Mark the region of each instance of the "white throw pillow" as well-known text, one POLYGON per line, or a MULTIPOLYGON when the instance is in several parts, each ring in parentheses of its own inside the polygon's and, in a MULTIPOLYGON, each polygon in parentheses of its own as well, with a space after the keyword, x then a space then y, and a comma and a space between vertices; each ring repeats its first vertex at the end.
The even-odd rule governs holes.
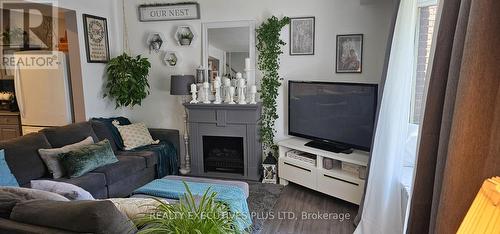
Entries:
POLYGON ((65 146, 60 148, 44 149, 39 149, 38 151, 42 159, 47 167, 49 171, 55 179, 60 178, 65 175, 64 168, 59 161, 59 155, 65 153, 78 149, 83 146, 89 145, 94 143, 93 138, 89 136, 85 139, 79 142, 65 146))
POLYGON ((88 192, 80 187, 75 185, 63 182, 54 181, 46 180, 31 180, 31 188, 59 194, 71 200, 94 200, 93 196, 88 192))
POLYGON ((144 123, 138 123, 127 125, 119 125, 119 121, 113 120, 113 124, 118 130, 121 136, 125 146, 125 150, 131 150, 138 147, 154 144, 158 144, 159 142, 158 140, 154 141, 152 137, 144 123))

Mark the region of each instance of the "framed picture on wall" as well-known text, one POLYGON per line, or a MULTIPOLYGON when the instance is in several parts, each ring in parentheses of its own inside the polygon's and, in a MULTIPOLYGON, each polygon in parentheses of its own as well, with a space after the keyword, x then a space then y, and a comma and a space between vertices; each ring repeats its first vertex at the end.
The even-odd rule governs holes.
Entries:
POLYGON ((106 18, 85 14, 83 14, 84 32, 85 42, 86 46, 87 62, 92 63, 106 63, 110 60, 109 50, 108 33, 107 22, 106 18))
POLYGON ((336 73, 362 73, 363 39, 363 34, 350 34, 348 35, 337 35, 336 50, 336 73))
POLYGON ((290 47, 289 51, 290 55, 314 55, 315 39, 315 17, 301 17, 297 18, 290 18, 290 44, 289 42, 290 47))

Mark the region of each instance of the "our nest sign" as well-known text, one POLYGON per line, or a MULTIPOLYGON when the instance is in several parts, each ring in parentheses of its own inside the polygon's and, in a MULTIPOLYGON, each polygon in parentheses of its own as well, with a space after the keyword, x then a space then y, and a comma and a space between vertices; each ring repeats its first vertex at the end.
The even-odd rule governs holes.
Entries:
POLYGON ((185 3, 181 3, 161 4, 155 4, 139 5, 139 17, 140 21, 164 21, 179 20, 183 20, 200 19, 200 13, 199 4, 195 2, 189 2, 185 3))

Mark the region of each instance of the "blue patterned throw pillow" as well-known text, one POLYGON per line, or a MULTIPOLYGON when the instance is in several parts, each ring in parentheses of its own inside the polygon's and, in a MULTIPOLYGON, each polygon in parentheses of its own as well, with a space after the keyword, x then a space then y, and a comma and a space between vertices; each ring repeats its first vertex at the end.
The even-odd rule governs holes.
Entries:
POLYGON ((3 149, 1 150, 0 151, 0 186, 10 186, 19 187, 19 185, 16 179, 12 173, 5 159, 5 153, 3 149))

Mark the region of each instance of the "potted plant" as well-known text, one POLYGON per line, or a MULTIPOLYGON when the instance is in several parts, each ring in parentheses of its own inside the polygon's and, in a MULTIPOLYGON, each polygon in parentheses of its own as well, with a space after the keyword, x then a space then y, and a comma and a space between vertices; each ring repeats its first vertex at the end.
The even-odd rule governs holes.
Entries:
POLYGON ((194 36, 192 32, 188 31, 186 32, 180 33, 179 38, 179 43, 184 46, 186 45, 190 45, 194 36))
POLYGON ((280 33, 283 27, 290 23, 290 19, 287 17, 283 17, 282 19, 272 16, 261 24, 257 31, 257 44, 256 46, 259 53, 258 56, 258 68, 262 73, 263 77, 261 83, 260 97, 262 101, 263 111, 260 121, 260 139, 264 147, 264 153, 266 156, 267 152, 272 152, 275 156, 278 148, 275 144, 274 139, 275 130, 274 128, 276 119, 279 117, 277 113, 277 104, 276 100, 281 82, 278 72, 280 66, 279 57, 282 53, 282 48, 286 43, 280 39, 280 33))
POLYGON ((178 59, 176 55, 172 53, 167 59, 166 62, 167 60, 168 65, 172 66, 172 67, 176 66, 178 59))
POLYGON ((108 62, 106 72, 107 70, 107 82, 104 97, 109 97, 115 100, 116 106, 115 108, 122 107, 132 107, 136 105, 141 105, 143 99, 147 97, 150 93, 150 86, 147 79, 151 65, 147 58, 143 58, 139 55, 132 57, 125 53, 112 59, 108 62))
POLYGON ((159 233, 236 233, 240 232, 235 228, 236 220, 242 217, 235 215, 228 215, 230 209, 223 203, 216 201, 217 192, 210 192, 210 188, 206 190, 202 196, 197 198, 192 194, 187 184, 183 182, 186 189, 186 194, 176 203, 170 204, 158 199, 159 205, 153 209, 153 211, 145 214, 141 217, 133 221, 139 230, 138 234, 159 233))

